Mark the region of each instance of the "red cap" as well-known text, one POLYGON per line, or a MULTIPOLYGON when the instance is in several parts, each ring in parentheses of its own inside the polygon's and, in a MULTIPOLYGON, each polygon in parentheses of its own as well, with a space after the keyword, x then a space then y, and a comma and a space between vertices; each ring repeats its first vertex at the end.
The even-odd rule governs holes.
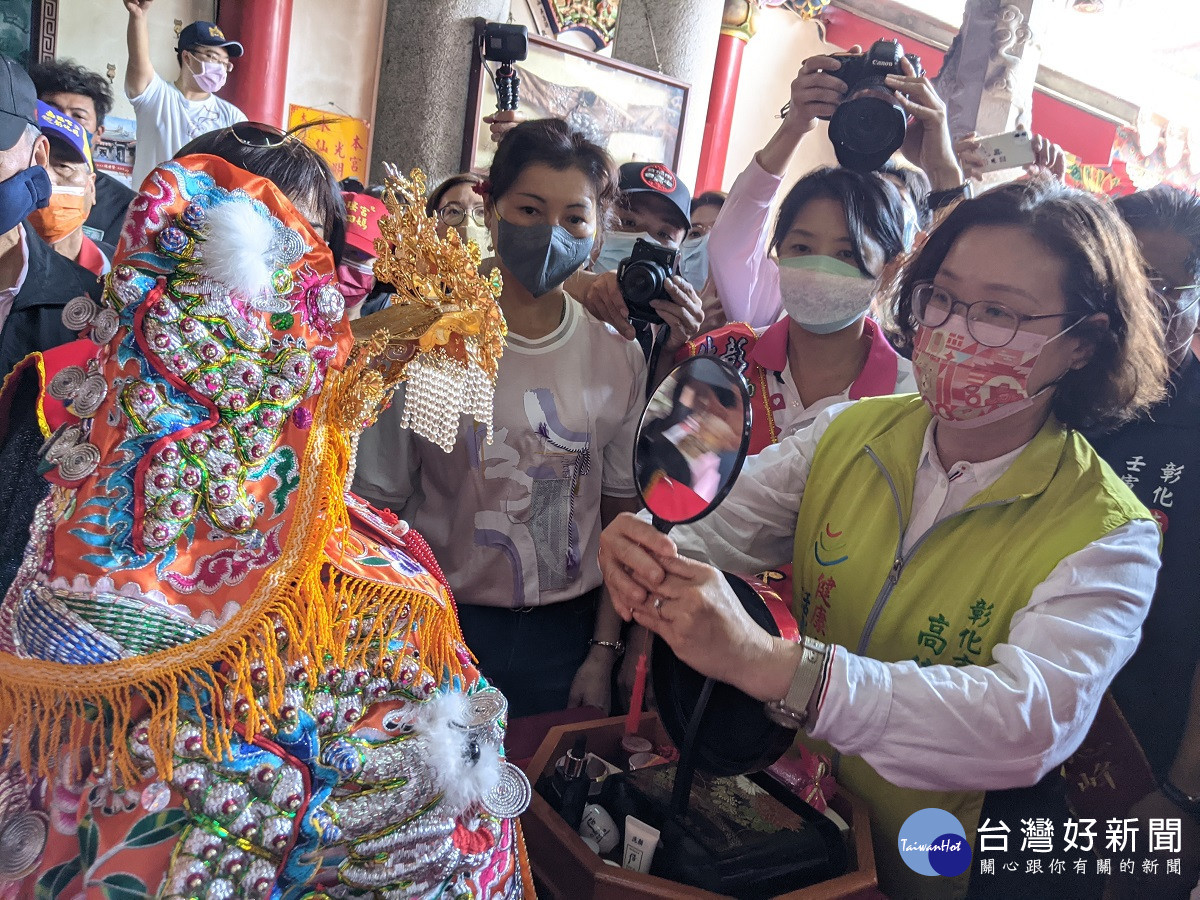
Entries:
POLYGON ((382 201, 366 194, 343 192, 343 198, 347 211, 346 244, 373 257, 377 255, 374 243, 375 239, 381 237, 379 225, 380 219, 388 213, 382 201))

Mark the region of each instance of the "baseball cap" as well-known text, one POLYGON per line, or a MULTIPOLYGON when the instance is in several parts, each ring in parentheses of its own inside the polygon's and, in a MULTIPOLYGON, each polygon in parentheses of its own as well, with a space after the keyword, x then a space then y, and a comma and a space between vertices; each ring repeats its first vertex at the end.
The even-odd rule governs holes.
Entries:
POLYGON ((36 91, 32 81, 27 73, 17 62, 6 56, 0 55, 0 151, 8 150, 15 146, 28 125, 38 125, 35 117, 37 100, 36 91))
POLYGON ((80 161, 86 162, 90 168, 94 168, 87 132, 77 121, 39 100, 36 105, 38 125, 44 135, 55 145, 65 148, 80 161))
POLYGON ((380 219, 388 213, 382 201, 367 194, 344 192, 343 197, 347 213, 346 232, 346 244, 373 257, 377 256, 374 241, 382 236, 379 225, 380 219))
POLYGON ((622 194, 651 193, 663 196, 679 211, 683 228, 690 227, 690 191, 664 163, 654 163, 630 162, 621 165, 619 172, 619 189, 622 194))
POLYGON ((179 34, 178 45, 178 50, 188 50, 199 46, 220 47, 225 48, 231 58, 237 58, 243 55, 244 49, 240 43, 227 39, 220 28, 214 22, 202 21, 196 21, 184 28, 179 34))

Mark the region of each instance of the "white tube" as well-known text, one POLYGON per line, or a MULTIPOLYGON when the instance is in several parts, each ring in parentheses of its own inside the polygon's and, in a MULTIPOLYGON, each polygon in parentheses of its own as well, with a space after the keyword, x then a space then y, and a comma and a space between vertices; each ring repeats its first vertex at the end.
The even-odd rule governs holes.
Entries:
POLYGON ((649 873, 660 834, 659 830, 650 826, 631 815, 627 815, 625 825, 625 837, 623 867, 641 873, 649 873))

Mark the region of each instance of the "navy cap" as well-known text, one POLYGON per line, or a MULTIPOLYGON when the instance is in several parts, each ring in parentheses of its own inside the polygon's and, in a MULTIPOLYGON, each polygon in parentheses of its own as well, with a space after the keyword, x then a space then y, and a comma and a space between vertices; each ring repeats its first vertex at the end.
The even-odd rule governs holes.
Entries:
POLYGON ((244 49, 240 43, 227 39, 220 28, 214 22, 202 21, 197 21, 185 27, 180 33, 177 50, 189 50, 198 46, 221 47, 225 48, 231 58, 237 58, 243 55, 244 49))
POLYGON ((653 193, 665 197, 680 213, 682 225, 685 229, 690 227, 690 208, 691 196, 688 187, 663 163, 630 162, 621 165, 619 172, 619 188, 622 194, 653 193))
POLYGON ((37 95, 32 81, 26 71, 15 60, 0 54, 0 151, 6 151, 15 146, 29 125, 37 125, 36 113, 37 95))

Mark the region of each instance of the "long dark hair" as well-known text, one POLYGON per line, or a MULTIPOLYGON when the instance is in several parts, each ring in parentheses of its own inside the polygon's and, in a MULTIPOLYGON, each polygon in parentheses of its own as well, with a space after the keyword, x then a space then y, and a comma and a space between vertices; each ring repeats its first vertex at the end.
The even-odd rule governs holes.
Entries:
POLYGON ((1134 236, 1109 203, 1082 191, 1066 188, 1056 180, 1042 177, 1001 186, 975 199, 961 201, 934 230, 918 252, 885 288, 886 314, 901 351, 911 351, 918 325, 911 303, 914 284, 935 278, 952 246, 965 232, 976 227, 1010 227, 1022 229, 1065 265, 1062 288, 1069 312, 1084 317, 1100 312, 1107 316, 1107 326, 1099 321, 1086 322, 1071 333, 1094 344, 1089 363, 1062 376, 1054 396, 1053 412, 1063 424, 1077 429, 1116 425, 1131 419, 1163 397, 1168 368, 1163 348, 1163 332, 1134 236))
POLYGON ((615 163, 606 151, 560 119, 550 118, 523 122, 508 132, 500 143, 489 172, 490 197, 493 202, 508 192, 527 166, 538 162, 559 171, 575 167, 587 176, 594 190, 597 207, 597 231, 604 227, 618 195, 618 177, 615 163))
POLYGON ((295 138, 269 126, 243 122, 229 128, 219 129, 197 137, 176 153, 175 158, 198 154, 207 154, 219 157, 240 168, 270 181, 289 198, 311 200, 325 234, 336 265, 340 265, 345 247, 346 213, 339 184, 325 160, 314 150, 295 138), (233 132, 238 128, 247 135, 261 134, 265 142, 263 146, 252 146, 233 132))
POLYGON ((874 173, 861 173, 846 169, 824 167, 805 175, 793 186, 781 204, 770 246, 771 251, 777 252, 802 209, 813 199, 830 199, 839 202, 845 211, 847 228, 856 262, 864 275, 873 275, 865 265, 861 244, 864 235, 873 239, 882 246, 886 263, 904 251, 904 215, 901 198, 897 189, 874 173))

